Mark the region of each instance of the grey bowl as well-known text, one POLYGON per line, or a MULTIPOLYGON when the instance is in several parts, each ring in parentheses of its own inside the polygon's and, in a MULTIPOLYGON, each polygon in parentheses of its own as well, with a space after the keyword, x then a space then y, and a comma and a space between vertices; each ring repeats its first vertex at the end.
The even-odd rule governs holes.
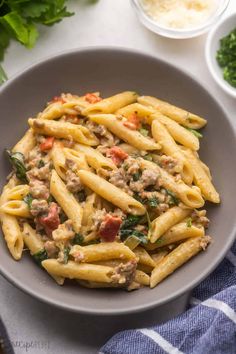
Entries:
POLYGON ((11 148, 23 134, 27 126, 27 118, 36 114, 50 98, 63 92, 81 93, 95 91, 101 91, 103 97, 124 90, 134 90, 143 94, 154 95, 188 109, 207 118, 208 124, 203 133, 204 137, 201 143, 201 157, 211 168, 215 183, 222 197, 222 204, 218 206, 207 205, 208 214, 212 222, 208 233, 214 237, 214 242, 207 250, 196 257, 151 291, 147 288, 129 293, 121 290, 92 290, 68 284, 60 288, 44 271, 37 267, 26 252, 20 262, 14 261, 10 256, 2 236, 0 240, 0 270, 2 275, 19 288, 38 299, 65 309, 88 314, 121 314, 135 312, 163 304, 179 296, 194 287, 210 273, 223 258, 233 241, 236 227, 235 211, 236 207, 236 167, 231 160, 236 148, 236 140, 229 119, 216 100, 194 79, 175 67, 153 57, 129 50, 109 48, 93 48, 64 53, 46 60, 26 70, 5 84, 0 91, 0 137, 1 159, 0 181, 1 187, 5 183, 5 179, 10 170, 3 152, 4 148, 11 148))

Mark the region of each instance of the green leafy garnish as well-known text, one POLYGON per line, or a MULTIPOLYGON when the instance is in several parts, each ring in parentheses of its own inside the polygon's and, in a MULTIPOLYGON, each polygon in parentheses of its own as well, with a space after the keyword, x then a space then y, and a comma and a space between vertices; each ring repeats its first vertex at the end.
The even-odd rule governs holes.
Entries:
POLYGON ((193 129, 186 127, 185 128, 198 138, 202 138, 203 136, 201 133, 194 129, 193 129))
POLYGON ((136 230, 120 230, 120 238, 123 242, 124 241, 130 236, 138 238, 142 244, 147 244, 148 242, 147 235, 140 231, 136 230))
POLYGON ((140 128, 139 132, 144 136, 147 137, 149 135, 149 131, 148 130, 144 128, 140 128))
POLYGON ((80 233, 76 233, 73 240, 73 244, 75 245, 79 245, 83 244, 84 240, 83 234, 82 236, 80 233))
POLYGON ((88 245, 97 244, 101 243, 101 240, 99 239, 95 239, 90 241, 89 241, 84 244, 84 245, 88 245))
POLYGON ((69 257, 70 249, 69 247, 65 247, 63 251, 64 258, 63 259, 63 263, 65 264, 69 263, 68 262, 69 257))
POLYGON ((138 181, 140 178, 142 174, 142 172, 140 171, 138 171, 132 175, 133 181, 138 181))
POLYGON ((153 197, 147 200, 149 201, 147 202, 148 206, 151 206, 149 207, 154 208, 158 206, 159 202, 158 198, 157 197, 153 197))
POLYGON ((230 32, 227 36, 223 37, 220 41, 220 47, 218 51, 217 50, 216 58, 219 65, 223 70, 223 76, 224 78, 231 86, 236 87, 236 28, 230 32))
POLYGON ((80 202, 84 202, 86 199, 86 194, 84 190, 81 191, 77 193, 77 197, 79 201, 80 202))
POLYGON ((191 217, 187 219, 186 222, 187 227, 190 228, 192 225, 192 218, 191 217))
POLYGON ((66 214, 62 211, 61 211, 59 215, 60 221, 61 225, 62 224, 67 220, 68 220, 68 218, 66 214))
POLYGON ((146 154, 148 155, 143 156, 143 160, 144 159, 148 161, 153 161, 153 158, 151 154, 146 154))
POLYGON ((179 204, 179 200, 173 192, 167 189, 165 189, 167 194, 171 197, 170 198, 169 205, 177 205, 179 204))
POLYGON ((50 194, 47 200, 48 203, 51 204, 49 203, 55 202, 55 198, 51 195, 50 194))
POLYGON ((120 230, 130 229, 131 228, 137 225, 140 221, 142 217, 141 216, 133 215, 129 214, 131 215, 128 215, 126 219, 125 219, 121 225, 120 230))
POLYGON ((38 163, 38 166, 36 167, 41 168, 45 166, 45 165, 44 161, 41 159, 40 159, 38 163))
POLYGON ((29 193, 24 197, 23 201, 27 204, 29 209, 31 209, 32 205, 32 203, 33 199, 34 199, 30 193, 29 193))
POLYGON ((41 250, 33 255, 33 257, 36 263, 40 266, 41 266, 41 262, 47 259, 48 258, 47 251, 44 249, 41 250))
POLYGON ((143 204, 145 204, 146 200, 145 198, 145 200, 141 198, 141 197, 138 192, 134 192, 133 197, 138 201, 143 204))
POLYGON ((23 154, 19 152, 15 152, 11 153, 10 150, 6 150, 6 153, 12 165, 18 179, 24 183, 28 183, 26 172, 27 172, 24 161, 24 156, 23 154))

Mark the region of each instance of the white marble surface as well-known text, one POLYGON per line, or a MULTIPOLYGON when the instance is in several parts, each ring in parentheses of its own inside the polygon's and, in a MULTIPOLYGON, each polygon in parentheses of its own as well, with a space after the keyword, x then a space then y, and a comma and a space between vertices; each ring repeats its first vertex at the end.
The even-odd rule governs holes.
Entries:
MULTIPOLYGON (((236 127, 235 119, 236 101, 224 93, 215 83, 211 77, 206 66, 204 52, 206 34, 195 39, 183 40, 171 40, 162 38, 146 30, 138 21, 132 9, 128 0, 101 0, 95 5, 86 5, 86 1, 71 0, 68 6, 76 13, 73 17, 66 19, 61 23, 51 28, 41 27, 40 32, 40 38, 35 48, 29 51, 16 43, 12 43, 6 54, 3 65, 9 77, 11 77, 31 64, 51 55, 70 49, 91 46, 118 46, 138 49, 169 61, 196 76, 221 103, 236 127)), ((14 345, 16 354, 30 353, 35 354, 41 353, 52 354, 96 353, 99 346, 116 330, 124 328, 127 324, 127 319, 123 318, 112 319, 96 318, 89 318, 68 313, 52 308, 47 305, 42 304, 17 290, 0 276, 0 312, 5 322, 14 345), (93 335, 88 337, 91 327, 93 335)), ((129 326, 146 326, 148 319, 154 322, 158 320, 158 312, 144 314, 129 319, 129 326)), ((168 317, 175 315, 178 309, 173 303, 163 310, 168 312, 168 317)), ((232 0, 225 16, 236 10, 236 1, 232 0)), ((185 305, 186 297, 179 302, 179 309, 185 305)))

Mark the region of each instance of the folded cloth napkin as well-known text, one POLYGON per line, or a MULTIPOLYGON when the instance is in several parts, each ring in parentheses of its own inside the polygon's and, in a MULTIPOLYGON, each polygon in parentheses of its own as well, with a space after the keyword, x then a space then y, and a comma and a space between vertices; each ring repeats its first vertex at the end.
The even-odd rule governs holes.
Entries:
POLYGON ((9 339, 7 332, 3 323, 0 317, 0 354, 14 354, 14 352, 12 348, 12 346, 9 339))
POLYGON ((212 274, 202 282, 199 286, 194 289, 190 303, 190 308, 183 314, 163 324, 148 328, 127 330, 116 334, 101 348, 100 354, 184 354, 236 354, 236 241, 233 246, 225 258, 212 274))

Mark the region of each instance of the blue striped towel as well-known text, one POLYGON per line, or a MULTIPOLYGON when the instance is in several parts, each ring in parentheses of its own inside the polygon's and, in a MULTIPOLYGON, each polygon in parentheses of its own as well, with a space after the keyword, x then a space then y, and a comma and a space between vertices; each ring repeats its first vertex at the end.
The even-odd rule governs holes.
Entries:
POLYGON ((163 324, 155 326, 151 328, 136 329, 120 332, 113 336, 101 349, 100 354, 184 354, 236 354, 236 241, 226 257, 211 275, 202 282, 199 286, 194 289, 190 307, 185 313, 163 324))

